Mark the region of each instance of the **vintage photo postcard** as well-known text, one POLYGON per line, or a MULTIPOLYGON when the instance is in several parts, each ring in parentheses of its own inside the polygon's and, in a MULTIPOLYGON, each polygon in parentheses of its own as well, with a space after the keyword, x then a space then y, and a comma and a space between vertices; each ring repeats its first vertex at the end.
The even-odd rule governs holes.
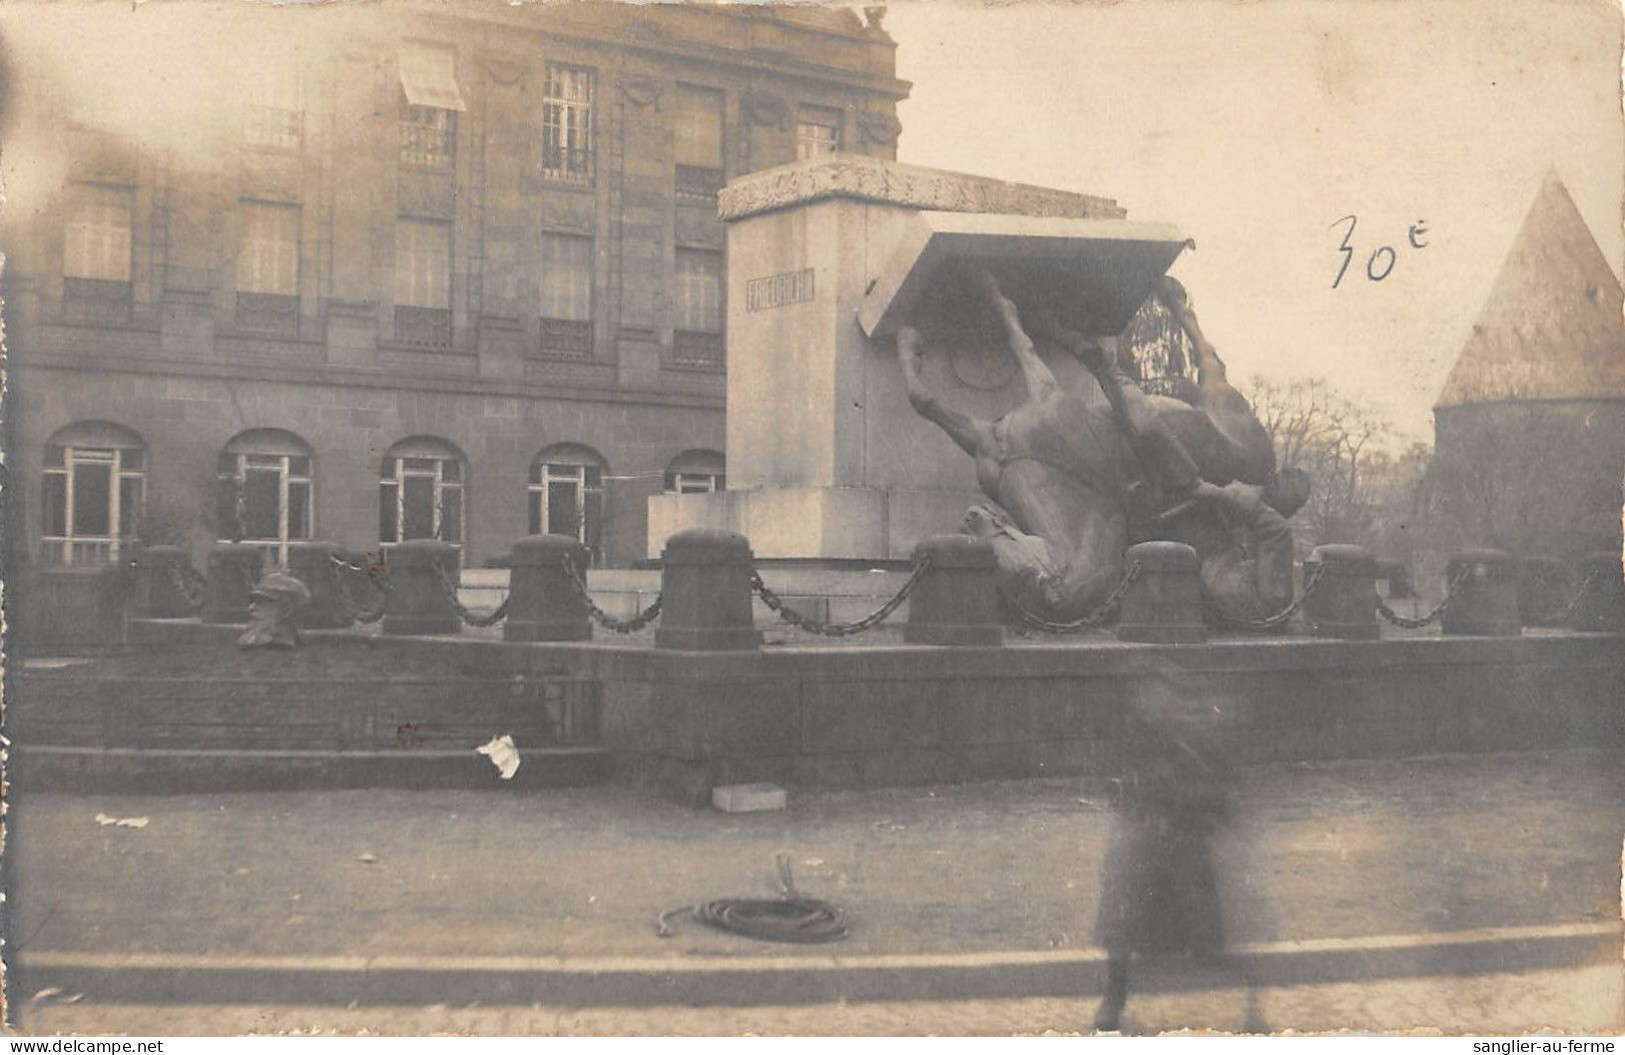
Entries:
POLYGON ((1625 578, 1620 567, 1625 435, 1620 7, 1611 0, 1318 0, 821 4, 9 0, 0 6, 0 289, 4 305, 4 1029, 18 1035, 932 1036, 1391 1033, 1607 1036, 1625 1030, 1625 578))

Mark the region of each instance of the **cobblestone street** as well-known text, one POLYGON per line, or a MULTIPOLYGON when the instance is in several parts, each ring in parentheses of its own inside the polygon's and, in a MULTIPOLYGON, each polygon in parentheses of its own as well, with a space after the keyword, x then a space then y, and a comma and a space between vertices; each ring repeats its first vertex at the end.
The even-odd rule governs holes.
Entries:
MULTIPOLYGON (((571 1033, 1001 1033, 1083 1029, 1091 1002, 1067 988, 1098 966, 1090 935, 1106 810, 1067 781, 1043 781, 798 797, 784 813, 730 815, 685 809, 617 788, 530 793, 365 791, 151 797, 20 796, 11 815, 17 1024, 30 1031, 226 1032, 303 1029, 571 1033), (679 921, 674 940, 654 937, 659 912, 714 897, 775 895, 775 853, 789 853, 802 894, 832 901, 847 911, 852 936, 839 946, 768 946, 679 921), (575 990, 457 998, 471 972, 520 970, 573 971, 575 990), (674 1008, 663 982, 719 964, 757 1006, 709 1007, 703 987, 674 1008), (834 1003, 815 986, 892 960, 926 992, 871 987, 871 998, 834 1003), (386 962, 424 987, 392 996, 380 970, 386 962), (230 978, 261 978, 294 980, 271 996, 230 978), (76 1003, 28 999, 47 985, 84 996, 76 1003), (144 828, 97 823, 96 816, 147 819, 144 828), (602 965, 622 973, 595 989, 589 976, 602 965), (301 972, 334 979, 301 989, 301 972)), ((1178 967, 1130 999, 1129 1028, 1293 1029, 1600 1030, 1620 1021, 1618 940, 1577 958, 1542 940, 1557 935, 1607 936, 1618 915, 1625 770, 1616 752, 1569 752, 1259 769, 1249 772, 1221 852, 1231 939, 1271 966, 1250 1000, 1233 977, 1178 967), (1471 967, 1438 951, 1467 932, 1482 932, 1471 967)))

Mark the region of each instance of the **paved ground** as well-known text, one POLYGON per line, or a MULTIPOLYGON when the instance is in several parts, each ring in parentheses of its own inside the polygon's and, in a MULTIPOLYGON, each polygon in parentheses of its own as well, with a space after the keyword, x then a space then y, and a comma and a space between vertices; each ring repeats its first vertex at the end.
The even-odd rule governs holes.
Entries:
MULTIPOLYGON (((459 957, 529 957, 574 964, 618 957, 656 968, 662 963, 829 960, 832 947, 761 945, 684 922, 670 941, 652 933, 660 911, 720 896, 774 896, 774 853, 789 852, 802 893, 836 902, 850 914, 852 937, 834 950, 844 963, 880 956, 1086 959, 1106 812, 1067 782, 1049 781, 797 798, 785 813, 730 816, 668 805, 619 788, 522 793, 371 791, 152 797, 17 796, 12 817, 12 962, 37 957, 235 957, 258 965, 379 956, 419 964, 459 957), (96 814, 148 820, 141 828, 97 824, 96 814)), ((1625 807, 1625 758, 1613 751, 1256 769, 1249 774, 1221 852, 1232 938, 1239 943, 1417 941, 1491 927, 1525 934, 1618 920, 1625 807)), ((278 1008, 203 1008, 199 989, 180 1019, 113 1004, 114 995, 18 1008, 27 1030, 142 1031, 137 1022, 220 1020, 220 1030, 379 1027, 390 1021, 414 1023, 400 1031, 645 1032, 1008 1032, 1080 1026, 1077 1001, 871 1002, 825 1007, 657 1010, 516 1008, 479 1014, 378 1011, 376 987, 350 1012, 337 991, 312 1012, 288 997, 278 1008)), ((1491 1011, 1579 1030, 1619 1019, 1618 965, 1518 962, 1509 937, 1508 954, 1524 974, 1472 979, 1380 979, 1263 986, 1255 997, 1270 1028, 1405 1028, 1431 1024, 1448 1031, 1491 1011), (1546 970, 1551 998, 1505 996, 1546 970)), ((1221 978, 1165 986, 1142 1002, 1142 1028, 1237 1028, 1231 1012, 1247 1001, 1221 978)))
MULTIPOLYGON (((871 1002, 735 1008, 664 1006, 630 1008, 514 1007, 335 1008, 320 1006, 201 1005, 182 1007, 37 1003, 23 1016, 31 1033, 82 1032, 104 1027, 133 1035, 347 1034, 426 1035, 708 1036, 717 1035, 995 1036, 1089 1031, 1095 1005, 1088 997, 990 1000, 871 1002)), ((1611 1035, 1625 1027, 1623 971, 1611 965, 1579 969, 1246 990, 1225 988, 1134 996, 1124 1017, 1124 1033, 1148 1034, 1197 1028, 1225 1032, 1332 1032, 1343 1030, 1516 1036, 1542 1030, 1611 1035)))

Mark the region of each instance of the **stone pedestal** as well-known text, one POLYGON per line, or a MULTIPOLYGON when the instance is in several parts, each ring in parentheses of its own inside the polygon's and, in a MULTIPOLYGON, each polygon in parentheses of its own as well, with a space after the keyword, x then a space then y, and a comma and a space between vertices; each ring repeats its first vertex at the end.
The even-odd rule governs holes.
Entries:
POLYGON ((687 650, 732 650, 757 648, 761 640, 752 617, 750 576, 754 558, 748 539, 738 534, 708 529, 690 529, 671 536, 662 552, 661 613, 655 636, 657 648, 687 650))
POLYGON ((137 618, 183 618, 194 614, 183 587, 188 555, 180 546, 159 546, 143 547, 134 557, 135 584, 133 616, 137 618))
MULTIPOLYGON (((891 336, 905 317, 921 328, 928 345, 924 378, 948 404, 989 419, 1012 409, 1025 395, 1001 325, 965 279, 970 266, 991 268, 1023 308, 1044 303, 1077 328, 1104 336, 1119 333, 1184 245, 1183 235, 1164 224, 1130 224, 1111 200, 844 155, 751 173, 731 183, 719 196, 719 213, 728 226, 727 493, 708 495, 660 495, 649 500, 648 548, 654 554, 674 532, 699 526, 745 534, 761 559, 903 564, 919 540, 956 529, 967 507, 982 500, 969 457, 909 406, 891 336)), ((1069 354, 1042 348, 1063 384, 1100 396, 1094 382, 1069 354)))
POLYGON ((288 550, 288 573, 305 585, 309 593, 309 600, 297 609, 294 616, 295 625, 301 629, 328 629, 349 627, 352 622, 341 592, 340 570, 332 563, 340 548, 329 542, 290 543, 288 550))
POLYGON ((546 534, 521 538, 514 545, 510 560, 508 607, 503 632, 506 641, 566 641, 589 640, 592 636, 591 620, 570 577, 571 564, 583 577, 590 562, 590 550, 574 538, 546 534))
POLYGON ((984 541, 961 535, 934 536, 919 543, 914 554, 915 559, 929 561, 930 567, 913 589, 904 637, 908 643, 939 645, 1002 645, 1003 635, 997 588, 997 569, 992 547, 984 541))
POLYGON ((242 543, 220 543, 211 548, 207 561, 203 621, 210 623, 244 624, 248 621, 250 600, 248 596, 260 579, 263 557, 258 548, 242 543))
POLYGON ((1124 594, 1116 634, 1119 640, 1161 643, 1199 643, 1207 640, 1197 554, 1191 546, 1176 542, 1154 541, 1131 546, 1125 555, 1125 567, 1140 566, 1137 575, 1124 594))
POLYGON ((1576 576, 1577 589, 1583 583, 1585 592, 1578 598, 1570 615, 1569 625, 1576 630, 1591 632, 1625 633, 1625 574, 1618 554, 1604 552, 1596 554, 1581 563, 1576 576))
POLYGON ((1519 616, 1516 562, 1511 555, 1501 551, 1484 549, 1465 551, 1451 558, 1447 565, 1446 582, 1455 582, 1459 574, 1466 571, 1441 619, 1441 630, 1446 635, 1520 636, 1522 632, 1522 622, 1519 616))
POLYGON ((459 570, 457 548, 451 544, 434 540, 414 540, 393 545, 386 552, 388 595, 382 629, 386 635, 443 635, 460 633, 463 624, 447 585, 449 580, 454 590, 459 570))
POLYGON ((1302 610, 1311 632, 1318 636, 1358 640, 1377 640, 1381 635, 1376 613, 1378 565, 1371 553, 1361 546, 1330 544, 1317 547, 1305 562, 1304 573, 1306 582, 1318 569, 1322 572, 1315 590, 1305 599, 1302 610))
POLYGON ((1569 563, 1556 558, 1535 556, 1516 558, 1520 618, 1524 626, 1552 626, 1561 624, 1568 614, 1568 606, 1580 581, 1574 577, 1569 563))

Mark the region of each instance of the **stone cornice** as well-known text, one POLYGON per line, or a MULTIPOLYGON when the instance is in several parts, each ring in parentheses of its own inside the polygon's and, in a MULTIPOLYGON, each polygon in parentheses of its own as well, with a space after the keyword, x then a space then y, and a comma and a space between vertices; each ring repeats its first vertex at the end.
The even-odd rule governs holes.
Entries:
POLYGON ((726 222, 797 205, 836 197, 925 210, 1094 219, 1123 218, 1127 213, 1111 199, 853 155, 845 155, 765 169, 742 176, 728 184, 718 195, 718 216, 726 222))

